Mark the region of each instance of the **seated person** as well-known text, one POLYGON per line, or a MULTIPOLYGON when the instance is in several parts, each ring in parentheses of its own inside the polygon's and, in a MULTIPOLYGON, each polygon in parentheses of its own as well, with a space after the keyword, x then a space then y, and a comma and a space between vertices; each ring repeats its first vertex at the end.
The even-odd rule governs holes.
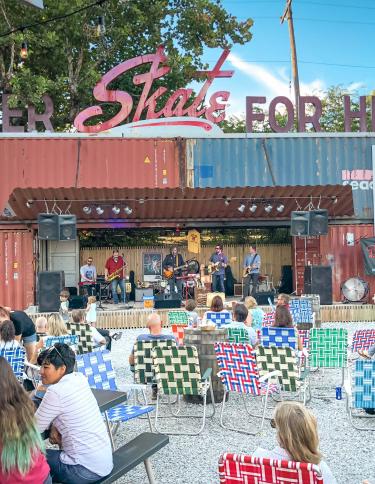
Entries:
POLYGON ((258 343, 257 338, 255 330, 250 326, 246 325, 246 321, 248 314, 248 310, 244 304, 239 303, 234 306, 233 313, 233 319, 232 323, 226 326, 226 328, 241 328, 246 330, 249 336, 250 344, 254 347, 258 343))
MULTIPOLYGON (((149 330, 149 333, 143 333, 137 336, 136 341, 142 341, 165 340, 172 340, 177 341, 174 335, 170 334, 162 334, 162 324, 161 319, 158 313, 152 312, 147 319, 147 326, 149 330)), ((134 345, 129 358, 130 369, 134 372, 134 366, 135 362, 134 357, 134 345)), ((156 399, 157 395, 157 385, 152 383, 152 400, 156 399)))
POLYGON ((37 357, 39 352, 45 345, 47 338, 52 336, 53 337, 64 336, 69 334, 65 323, 60 314, 54 313, 56 314, 51 314, 48 318, 47 322, 46 335, 41 337, 36 346, 36 351, 33 358, 33 363, 36 362, 37 357))
POLYGON ((375 352, 375 345, 371 345, 368 350, 358 350, 358 354, 362 357, 366 359, 370 359, 374 358, 375 352))
POLYGON ((32 320, 25 312, 21 311, 13 311, 8 307, 4 307, 0 306, 0 322, 6 320, 11 320, 14 325, 16 338, 20 343, 21 339, 26 351, 27 360, 30 361, 35 353, 36 337, 36 331, 35 326, 32 320))
POLYGON ((207 311, 204 313, 202 321, 202 325, 205 325, 207 322, 207 313, 213 312, 222 313, 227 313, 229 317, 230 316, 230 312, 226 309, 224 309, 224 306, 222 298, 218 295, 212 298, 211 306, 209 311, 207 311))
MULTIPOLYGON (((111 348, 111 338, 109 335, 109 331, 105 330, 99 330, 90 324, 94 346, 105 346, 110 352, 111 348), (101 332, 108 334, 108 338, 102 335, 101 332)), ((71 317, 74 323, 79 324, 88 324, 85 319, 86 315, 85 311, 80 309, 76 309, 72 311, 71 317)))
POLYGON ((261 330, 264 316, 264 311, 259 307, 258 307, 256 299, 251 296, 245 297, 245 305, 248 310, 248 316, 246 320, 247 324, 253 327, 254 330, 261 330))
POLYGON ((300 351, 304 351, 302 340, 298 335, 297 329, 293 323, 292 316, 289 310, 287 305, 283 304, 277 304, 275 311, 275 319, 271 327, 290 328, 295 328, 296 333, 297 337, 298 349, 300 351))
POLYGON ((299 462, 311 463, 319 466, 322 474, 324 484, 338 484, 327 464, 322 460, 322 456, 319 450, 319 440, 317 428, 317 421, 312 412, 301 403, 292 401, 284 401, 277 405, 271 424, 277 431, 277 440, 279 445, 272 450, 266 450, 259 447, 252 455, 256 457, 299 462))
POLYGON ((196 301, 194 299, 190 299, 186 302, 185 309, 188 314, 189 323, 190 322, 194 325, 196 325, 198 322, 198 313, 195 311, 194 310, 196 309, 197 305, 196 301))
POLYGON ((37 428, 33 404, 26 392, 17 380, 9 364, 4 358, 0 356, 0 446, 1 450, 0 469, 0 484, 19 484, 23 483, 36 484, 48 484, 52 483, 49 473, 49 468, 44 453, 44 444, 37 428))
POLYGON ((39 353, 37 362, 41 367, 40 372, 43 385, 49 386, 36 413, 36 417, 38 428, 41 433, 51 429, 50 438, 51 443, 59 445, 59 450, 47 449, 46 454, 53 482, 77 484, 84 484, 94 482, 107 475, 112 471, 113 465, 111 443, 99 407, 84 375, 74 372, 75 360, 75 354, 67 344, 57 344, 39 353))
POLYGON ((289 303, 290 299, 289 295, 283 293, 279 293, 281 294, 278 294, 277 301, 276 305, 279 306, 286 306, 289 310, 289 303))
POLYGON ((5 320, 0 323, 0 350, 5 350, 14 349, 20 346, 19 342, 15 338, 15 329, 13 323, 9 320, 5 320))
POLYGON ((41 316, 36 319, 35 324, 37 338, 38 342, 41 336, 45 336, 47 333, 47 319, 45 316, 41 316))

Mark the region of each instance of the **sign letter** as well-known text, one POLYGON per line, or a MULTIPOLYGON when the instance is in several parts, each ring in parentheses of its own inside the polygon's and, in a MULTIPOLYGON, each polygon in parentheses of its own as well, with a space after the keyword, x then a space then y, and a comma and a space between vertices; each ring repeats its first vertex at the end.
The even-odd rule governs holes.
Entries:
POLYGON ((351 101, 350 96, 346 95, 344 97, 344 123, 345 128, 344 128, 346 132, 350 132, 353 119, 359 118, 360 122, 360 132, 367 132, 366 121, 366 96, 360 96, 359 101, 360 99, 360 107, 359 111, 351 111, 351 101))
POLYGON ((294 108, 292 102, 287 97, 283 96, 278 96, 271 101, 269 108, 269 121, 271 129, 275 132, 287 132, 291 131, 293 127, 294 117, 294 108), (276 116, 276 107, 280 103, 284 105, 287 111, 287 122, 285 126, 281 126, 277 123, 276 116))
POLYGON ((253 104, 266 104, 266 97, 248 96, 246 98, 246 132, 253 133, 253 121, 260 121, 258 122, 264 121, 265 117, 264 113, 253 111, 253 104))
POLYGON ((320 118, 322 114, 322 104, 318 97, 312 96, 299 97, 299 117, 298 126, 300 132, 306 132, 306 124, 311 123, 313 127, 315 132, 321 131, 320 118), (315 111, 311 114, 306 114, 306 104, 311 104, 315 111))

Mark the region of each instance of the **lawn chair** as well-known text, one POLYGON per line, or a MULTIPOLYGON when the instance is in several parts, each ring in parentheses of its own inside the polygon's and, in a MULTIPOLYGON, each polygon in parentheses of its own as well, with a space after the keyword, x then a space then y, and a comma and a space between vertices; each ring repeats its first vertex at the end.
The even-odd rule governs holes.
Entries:
POLYGON ((368 350, 370 346, 375 345, 375 329, 363 329, 359 330, 356 330, 353 335, 351 350, 352 356, 360 350, 368 350))
POLYGON ((76 352, 78 348, 79 339, 78 335, 72 334, 68 334, 70 335, 56 336, 49 336, 45 339, 44 346, 45 348, 49 348, 57 343, 66 344, 70 347, 76 352))
POLYGON ((366 360, 361 359, 354 361, 354 367, 346 380, 344 385, 346 396, 346 407, 351 425, 358 430, 362 430, 375 431, 375 427, 362 427, 357 424, 355 420, 357 418, 369 418, 375 420, 375 416, 357 411, 360 409, 375 409, 375 360, 366 360))
POLYGON ((24 347, 17 347, 9 349, 0 349, 0 356, 4 357, 8 362, 11 366, 12 370, 18 381, 22 383, 24 378, 25 358, 26 353, 24 347))
POLYGON ((263 346, 268 348, 272 346, 281 347, 289 347, 295 350, 297 349, 297 336, 295 328, 290 328, 274 327, 262 327, 261 334, 261 343, 263 346))
POLYGON ((219 457, 219 480, 220 484, 300 484, 323 484, 323 480, 319 466, 313 464, 290 461, 277 460, 265 458, 254 457, 247 455, 233 454, 225 453, 219 457))
POLYGON ((71 335, 75 335, 79 337, 78 348, 78 354, 90 353, 94 350, 94 346, 91 328, 90 324, 86 323, 82 324, 78 323, 68 322, 66 324, 67 328, 71 335))
POLYGON ((295 393, 299 400, 303 401, 304 404, 311 399, 309 376, 308 371, 300 372, 297 365, 297 360, 295 351, 289 347, 280 347, 272 346, 268 348, 261 345, 256 349, 258 367, 261 377, 275 371, 279 371, 278 381, 282 392, 295 393))
POLYGON ((228 341, 231 343, 240 343, 245 344, 250 343, 250 339, 248 331, 246 329, 238 327, 239 328, 228 327, 227 329, 228 337, 228 341))
MULTIPOLYGON (((307 354, 309 352, 310 338, 310 334, 309 330, 305 329, 298 329, 298 334, 300 339, 302 343, 303 348, 307 351, 307 354)), ((302 367, 306 367, 308 362, 308 358, 302 353, 299 357, 299 366, 302 367)), ((310 367, 309 371, 312 371, 312 368, 310 367)))
POLYGON ((342 368, 342 377, 341 386, 343 385, 345 376, 345 370, 347 367, 347 357, 348 333, 346 329, 340 328, 314 328, 310 330, 310 344, 309 365, 313 367, 330 369, 331 368, 342 368))
POLYGON ((204 430, 206 419, 207 394, 209 390, 210 392, 213 411, 209 418, 213 417, 215 412, 215 405, 211 379, 212 368, 206 370, 205 374, 201 376, 197 349, 193 346, 165 347, 156 346, 153 350, 152 354, 154 361, 154 365, 156 380, 158 388, 155 421, 155 429, 162 433, 178 435, 198 435, 204 430), (200 428, 195 432, 175 432, 168 430, 159 430, 158 425, 160 398, 163 395, 177 395, 179 407, 174 413, 169 405, 172 418, 200 418, 202 421, 200 428), (203 415, 180 415, 180 397, 185 395, 200 396, 203 398, 203 415))
POLYGON ((220 425, 225 429, 231 430, 251 435, 255 435, 262 431, 266 412, 268 395, 273 392, 280 392, 276 377, 281 373, 277 371, 260 377, 256 361, 255 353, 253 349, 249 344, 215 343, 215 350, 220 372, 220 377, 225 389, 221 406, 220 421, 220 425), (244 429, 227 426, 223 423, 225 406, 227 398, 228 392, 234 392, 242 395, 245 408, 248 415, 261 419, 261 423, 256 432, 251 432, 244 429), (263 404, 262 415, 254 415, 249 412, 246 403, 246 395, 262 398, 263 404))
POLYGON ((229 311, 217 312, 211 311, 207 311, 206 316, 206 320, 207 322, 211 322, 215 324, 217 328, 221 328, 223 325, 227 325, 232 323, 232 317, 230 312, 229 311))
POLYGON ((311 300, 305 299, 291 299, 289 305, 289 309, 292 316, 293 322, 298 325, 302 324, 307 325, 313 325, 314 321, 314 314, 312 308, 312 304, 311 300))
POLYGON ((172 333, 175 337, 179 345, 183 345, 184 343, 184 329, 189 326, 185 325, 177 324, 172 324, 171 329, 172 329, 172 333))
MULTIPOLYGON (((90 387, 98 389, 112 390, 114 391, 118 390, 115 377, 115 373, 112 366, 111 358, 111 354, 108 350, 104 350, 91 353, 87 353, 76 356, 76 360, 77 370, 82 373, 87 377, 90 387)), ((120 422, 125 422, 146 414, 148 418, 150 428, 152 432, 152 425, 149 413, 154 410, 154 406, 137 406, 121 404, 107 410, 104 414, 112 445, 114 449, 113 434, 116 433, 120 422), (112 426, 116 426, 112 435, 112 426)), ((138 389, 133 385, 126 385, 127 389, 138 389)), ((138 388, 144 392, 144 388, 138 388)), ((145 402, 146 398, 144 394, 145 402)))
POLYGON ((262 326, 266 327, 272 326, 275 320, 275 312, 269 312, 264 314, 262 326))
POLYGON ((168 323, 170 326, 173 325, 183 325, 188 326, 189 321, 188 319, 188 315, 187 311, 183 310, 178 310, 176 311, 169 311, 168 314, 168 323))

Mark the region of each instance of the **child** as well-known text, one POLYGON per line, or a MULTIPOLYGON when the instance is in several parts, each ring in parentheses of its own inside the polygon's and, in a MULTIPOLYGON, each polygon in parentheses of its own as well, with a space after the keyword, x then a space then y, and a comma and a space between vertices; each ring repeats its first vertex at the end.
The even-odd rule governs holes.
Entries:
POLYGON ((65 289, 60 292, 60 308, 59 312, 61 316, 64 321, 65 322, 69 321, 69 300, 70 294, 68 290, 65 289))
POLYGON ((96 311, 97 307, 96 302, 96 296, 89 296, 88 299, 88 303, 86 309, 86 321, 95 327, 96 325, 97 319, 97 315, 96 311))
POLYGON ((185 308, 188 314, 188 318, 190 322, 194 325, 196 325, 198 321, 198 313, 195 311, 194 311, 197 306, 196 301, 193 299, 189 299, 186 304, 185 308))
POLYGON ((35 324, 37 337, 38 341, 41 337, 46 335, 47 333, 47 319, 45 316, 41 316, 36 319, 35 324))

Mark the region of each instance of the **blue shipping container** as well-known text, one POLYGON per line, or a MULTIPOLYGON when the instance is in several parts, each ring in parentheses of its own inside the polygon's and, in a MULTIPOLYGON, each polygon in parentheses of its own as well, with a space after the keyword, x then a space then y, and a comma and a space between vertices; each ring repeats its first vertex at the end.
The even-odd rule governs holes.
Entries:
POLYGON ((260 135, 226 136, 221 138, 189 140, 187 148, 187 166, 192 172, 189 177, 194 187, 274 186, 302 185, 352 184, 356 218, 362 221, 373 220, 373 198, 372 145, 375 145, 375 135, 354 133, 313 134, 277 135, 260 135))

